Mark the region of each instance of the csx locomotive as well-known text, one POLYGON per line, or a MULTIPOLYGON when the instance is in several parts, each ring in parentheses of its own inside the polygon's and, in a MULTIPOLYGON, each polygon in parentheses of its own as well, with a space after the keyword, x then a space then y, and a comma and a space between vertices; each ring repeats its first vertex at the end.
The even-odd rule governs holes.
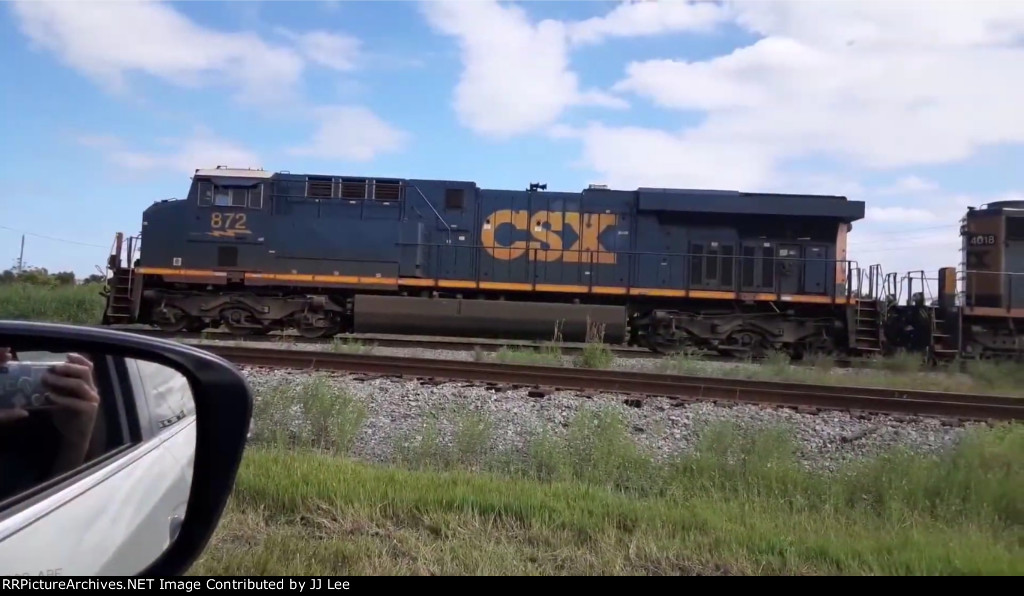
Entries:
MULTIPOLYGON (((779 349, 798 356, 810 353, 875 354, 896 346, 945 354, 958 336, 949 279, 937 304, 922 304, 919 294, 899 305, 896 295, 912 278, 883 277, 877 265, 864 270, 845 256, 852 223, 864 217, 864 203, 841 197, 654 188, 621 191, 594 184, 581 192, 549 192, 543 184, 531 184, 527 190, 489 190, 467 181, 320 176, 219 167, 196 170, 186 198, 158 201, 144 210, 141 233, 125 242, 120 233, 110 258, 104 325, 147 323, 166 330, 193 331, 218 327, 242 336, 293 328, 306 337, 327 337, 342 333, 388 333, 530 339, 594 340, 643 346, 660 353, 696 347, 742 357, 779 349)), ((968 256, 997 272, 1003 264, 1002 240, 1010 230, 1006 209, 970 214, 965 233, 974 234, 968 256)), ((964 311, 964 322, 1012 318, 1024 296, 1015 284, 973 278, 966 293, 978 302, 964 311)), ((1005 348, 1005 335, 994 334, 986 346, 1005 348)))

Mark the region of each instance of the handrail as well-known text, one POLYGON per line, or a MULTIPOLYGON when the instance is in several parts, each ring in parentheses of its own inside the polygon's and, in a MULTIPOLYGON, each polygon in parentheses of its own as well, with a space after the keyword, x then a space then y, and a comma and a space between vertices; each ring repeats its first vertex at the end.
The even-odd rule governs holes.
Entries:
POLYGON ((399 242, 398 246, 417 246, 430 249, 428 262, 433 269, 426 278, 440 278, 464 253, 473 256, 465 262, 472 263, 472 281, 489 281, 527 283, 538 287, 547 284, 568 284, 588 287, 605 286, 632 287, 638 280, 637 276, 645 257, 670 265, 667 279, 656 282, 654 286, 666 289, 728 291, 744 294, 770 294, 780 297, 793 294, 810 294, 828 298, 833 302, 852 297, 853 288, 849 282, 856 262, 844 259, 711 254, 571 249, 550 249, 522 246, 491 246, 475 243, 453 246, 437 242, 399 242), (824 272, 822 280, 828 282, 821 291, 805 285, 806 270, 801 265, 807 263, 819 264, 824 272), (699 283, 694 281, 691 266, 699 262, 717 269, 717 275, 708 280, 705 269, 699 283), (791 278, 778 270, 778 263, 787 261, 796 265, 791 278), (475 258, 483 251, 503 251, 498 258, 482 260, 475 258), (743 263, 761 263, 760 270, 754 268, 754 277, 742 269, 743 263), (847 283, 844 289, 840 283, 839 263, 847 269, 847 283), (768 284, 762 275, 766 267, 770 268, 771 278, 768 284), (560 263, 571 263, 577 267, 561 267, 560 263), (783 287, 788 283, 796 284, 791 290, 783 287), (609 256, 614 257, 616 263, 607 262, 609 256))
POLYGON ((977 270, 965 269, 957 269, 957 284, 963 281, 962 289, 958 289, 958 302, 964 307, 975 307, 975 300, 978 294, 977 286, 972 284, 969 288, 967 282, 969 275, 978 276, 999 276, 999 290, 994 294, 1003 298, 1004 305, 993 307, 1005 309, 1008 313, 1013 308, 1014 286, 1013 280, 1018 276, 1024 276, 1024 272, 977 270))
POLYGON ((409 185, 409 187, 415 189, 418 194, 420 195, 424 202, 428 205, 435 215, 445 227, 448 235, 448 240, 447 244, 451 245, 451 227, 444 219, 429 200, 416 185, 409 185))
POLYGON ((907 283, 908 294, 906 304, 909 305, 913 302, 915 280, 920 280, 922 298, 924 298, 930 303, 936 299, 936 293, 933 293, 933 289, 930 282, 934 280, 936 284, 936 291, 939 281, 938 277, 931 278, 926 275, 924 270, 914 270, 904 274, 902 280, 907 283))
POLYGON ((108 257, 107 262, 106 269, 109 273, 112 269, 110 264, 114 263, 115 267, 120 267, 123 239, 123 233, 117 232, 111 246, 110 253, 110 257, 108 257))

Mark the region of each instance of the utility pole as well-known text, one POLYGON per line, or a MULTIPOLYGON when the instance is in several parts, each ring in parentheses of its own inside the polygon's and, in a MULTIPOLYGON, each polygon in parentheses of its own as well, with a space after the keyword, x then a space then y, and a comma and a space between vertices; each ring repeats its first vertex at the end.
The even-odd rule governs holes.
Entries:
POLYGON ((23 263, 25 235, 23 234, 21 237, 21 244, 19 256, 18 261, 18 274, 22 273, 23 269, 23 263))

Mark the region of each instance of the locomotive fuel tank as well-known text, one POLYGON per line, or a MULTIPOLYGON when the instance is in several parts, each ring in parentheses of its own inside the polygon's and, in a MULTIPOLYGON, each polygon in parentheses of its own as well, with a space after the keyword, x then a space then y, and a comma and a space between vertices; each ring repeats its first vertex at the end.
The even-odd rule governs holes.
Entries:
POLYGON ((553 338, 557 327, 562 341, 582 342, 587 340, 588 324, 603 327, 603 341, 617 343, 625 341, 627 330, 627 312, 624 306, 504 301, 495 300, 430 298, 360 294, 353 297, 354 332, 359 333, 390 333, 395 334, 482 337, 510 339, 522 339, 553 338))

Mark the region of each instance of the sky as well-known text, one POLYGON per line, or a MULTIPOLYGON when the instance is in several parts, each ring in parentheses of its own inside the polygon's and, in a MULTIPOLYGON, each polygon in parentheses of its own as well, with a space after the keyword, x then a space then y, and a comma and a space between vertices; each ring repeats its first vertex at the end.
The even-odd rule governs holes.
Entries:
POLYGON ((831 194, 866 202, 866 219, 853 225, 849 256, 863 265, 881 263, 885 271, 935 270, 960 264, 958 226, 967 206, 1024 197, 1024 3, 1011 0, 773 1, 501 2, 482 0, 377 2, 47 2, 35 0, 0 4, 0 183, 0 267, 13 266, 25 234, 25 264, 87 276, 103 266, 116 232, 139 233, 142 211, 154 201, 184 196, 194 169, 223 165, 316 174, 472 180, 486 188, 525 189, 530 182, 548 183, 548 190, 578 191, 593 183, 630 190, 640 186, 831 194))

